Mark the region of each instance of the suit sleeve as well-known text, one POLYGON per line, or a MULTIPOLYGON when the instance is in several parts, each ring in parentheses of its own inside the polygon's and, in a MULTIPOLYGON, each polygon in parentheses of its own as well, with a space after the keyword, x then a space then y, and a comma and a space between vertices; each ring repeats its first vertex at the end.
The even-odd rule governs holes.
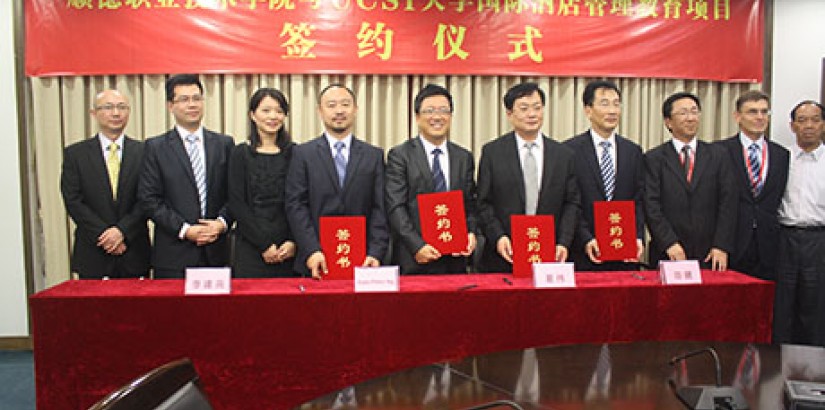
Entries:
POLYGON ((248 196, 247 189, 248 162, 250 158, 247 154, 248 146, 244 144, 237 146, 233 151, 230 159, 228 179, 228 210, 236 219, 238 230, 242 233, 243 237, 252 243, 262 253, 273 244, 271 240, 272 236, 267 230, 268 223, 255 216, 247 201, 248 196))
POLYGON ((97 238, 103 231, 109 227, 98 215, 97 213, 86 204, 85 195, 82 188, 80 171, 75 156, 70 147, 64 150, 64 160, 62 165, 61 180, 61 191, 65 206, 67 211, 77 226, 77 229, 86 231, 88 237, 97 238))
POLYGON ((646 170, 645 175, 644 203, 645 205, 646 219, 651 236, 654 241, 665 249, 678 242, 678 238, 663 212, 661 198, 662 180, 661 182, 662 172, 661 155, 657 155, 659 152, 648 153, 644 158, 646 170))
POLYGON ((557 231, 558 233, 557 244, 564 246, 569 249, 571 245, 581 211, 581 200, 578 183, 575 174, 575 158, 571 155, 568 160, 566 169, 564 170, 566 177, 565 186, 564 199, 560 216, 560 225, 557 231))
POLYGON ((486 146, 482 149, 482 153, 479 165, 478 186, 478 213, 483 232, 487 241, 495 244, 503 236, 509 235, 505 232, 501 222, 496 215, 494 203, 493 180, 494 176, 493 167, 493 159, 490 158, 489 146, 486 146))
POLYGON ((375 147, 376 155, 375 163, 376 163, 375 181, 372 194, 373 202, 367 229, 368 239, 367 254, 381 261, 383 261, 387 253, 389 238, 389 230, 385 208, 384 200, 385 186, 385 168, 383 151, 375 147))
POLYGON ((719 173, 720 181, 718 185, 719 189, 718 195, 719 199, 717 207, 717 224, 713 240, 713 247, 718 248, 730 253, 734 250, 735 242, 737 218, 739 188, 738 190, 733 168, 725 148, 721 146, 711 146, 717 149, 715 153, 719 163, 719 173))
POLYGON ((414 254, 426 244, 419 232, 416 230, 407 206, 410 188, 407 175, 409 163, 405 159, 399 148, 394 148, 389 151, 386 169, 386 190, 385 203, 390 226, 393 232, 404 244, 407 249, 414 254))
POLYGON ((321 249, 317 233, 314 226, 309 206, 309 183, 308 174, 309 170, 305 152, 308 146, 293 147, 292 158, 289 167, 286 183, 285 205, 288 221, 297 246, 303 255, 309 255, 321 249))
POLYGON ((138 196, 142 207, 147 216, 152 219, 156 226, 166 231, 172 236, 177 237, 180 230, 186 221, 182 216, 168 205, 165 200, 166 188, 163 182, 163 178, 157 152, 156 151, 157 147, 151 142, 146 142, 144 149, 144 158, 138 188, 138 196))

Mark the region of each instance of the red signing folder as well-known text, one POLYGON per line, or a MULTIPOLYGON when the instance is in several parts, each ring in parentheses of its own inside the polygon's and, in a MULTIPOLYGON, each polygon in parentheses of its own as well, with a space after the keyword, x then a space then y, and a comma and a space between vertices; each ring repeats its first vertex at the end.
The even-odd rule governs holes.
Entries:
POLYGON ((320 229, 319 236, 320 244, 326 260, 328 272, 324 279, 343 279, 352 280, 354 276, 354 267, 362 265, 366 257, 366 218, 362 216, 343 216, 339 217, 320 217, 320 229))
POLYGON ((468 245, 468 237, 465 212, 463 200, 463 192, 459 190, 425 194, 419 194, 417 197, 422 238, 428 244, 434 247, 443 255, 465 252, 468 245))
POLYGON ((511 239, 513 251, 513 277, 533 277, 532 263, 555 262, 555 230, 554 217, 550 215, 511 215, 511 239))
POLYGON ((622 261, 637 258, 637 244, 635 210, 635 203, 631 201, 596 201, 594 205, 594 232, 600 251, 600 259, 604 261, 622 261))

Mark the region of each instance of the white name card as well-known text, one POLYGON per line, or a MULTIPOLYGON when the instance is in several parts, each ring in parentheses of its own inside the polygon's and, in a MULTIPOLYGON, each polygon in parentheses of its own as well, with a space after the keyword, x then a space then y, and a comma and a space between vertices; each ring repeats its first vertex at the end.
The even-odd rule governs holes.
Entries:
POLYGON ((701 272, 698 260, 686 260, 684 261, 660 261, 659 267, 660 269, 660 276, 662 283, 666 285, 689 284, 702 284, 702 279, 701 272))
POLYGON ((231 290, 231 271, 229 267, 211 268, 186 268, 185 275, 185 295, 207 295, 230 294, 231 290))
POLYGON ((552 262, 550 263, 534 263, 532 266, 533 270, 534 286, 537 288, 572 288, 576 287, 574 269, 573 263, 569 262, 552 262))
POLYGON ((399 266, 381 266, 379 267, 355 267, 354 272, 354 292, 399 292, 399 266))

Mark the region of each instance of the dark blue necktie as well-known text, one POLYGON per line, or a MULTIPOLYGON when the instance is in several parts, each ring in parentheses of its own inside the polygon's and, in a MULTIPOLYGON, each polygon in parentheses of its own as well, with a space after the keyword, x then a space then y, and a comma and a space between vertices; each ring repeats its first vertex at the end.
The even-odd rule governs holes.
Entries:
POLYGON ((433 180, 434 192, 443 192, 447 190, 447 187, 445 177, 441 167, 439 157, 443 153, 439 148, 435 148, 432 152, 433 156, 432 174, 433 180))

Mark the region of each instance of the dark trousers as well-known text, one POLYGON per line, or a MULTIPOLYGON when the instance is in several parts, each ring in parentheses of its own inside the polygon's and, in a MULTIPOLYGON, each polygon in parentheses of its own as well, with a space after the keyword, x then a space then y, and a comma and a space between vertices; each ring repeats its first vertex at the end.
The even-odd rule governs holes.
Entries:
POLYGON ((210 267, 205 249, 201 248, 198 248, 199 254, 198 263, 194 265, 190 265, 179 269, 171 268, 154 268, 153 273, 153 279, 185 279, 185 269, 188 267, 210 267))
POLYGON ((773 338, 775 343, 787 343, 825 346, 825 229, 804 229, 784 227, 780 231, 776 289, 774 308, 774 327, 773 338))
POLYGON ((731 262, 730 269, 761 279, 775 281, 776 279, 776 265, 766 260, 764 256, 759 253, 759 241, 756 228, 751 230, 751 236, 748 247, 737 260, 731 262))

